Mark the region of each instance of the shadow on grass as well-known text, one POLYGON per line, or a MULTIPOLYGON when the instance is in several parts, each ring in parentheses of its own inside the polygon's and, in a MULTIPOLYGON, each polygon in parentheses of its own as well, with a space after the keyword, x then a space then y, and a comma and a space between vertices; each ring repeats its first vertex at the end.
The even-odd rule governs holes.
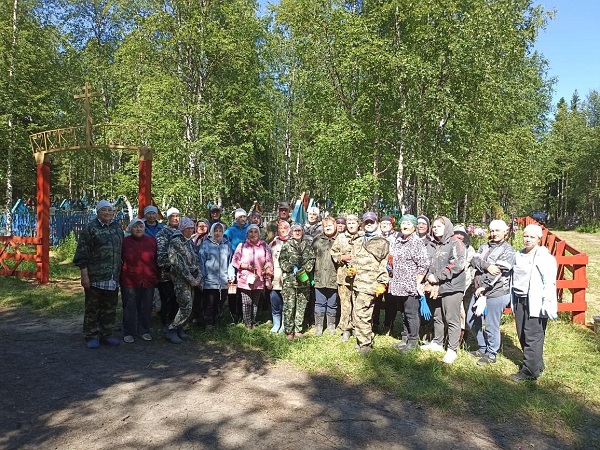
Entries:
MULTIPOLYGON (((420 449, 468 448, 591 448, 599 439, 598 401, 588 402, 551 376, 561 352, 549 343, 548 370, 539 384, 514 384, 506 378, 515 366, 504 356, 495 366, 482 368, 463 350, 454 366, 443 366, 440 354, 414 353, 402 356, 390 347, 391 338, 378 338, 376 350, 363 359, 356 353, 353 342, 341 343, 338 336, 309 337, 291 342, 282 335, 272 335, 266 323, 249 332, 241 325, 225 326, 210 333, 192 329, 193 340, 176 347, 162 339, 94 350, 86 349, 81 338, 81 322, 50 319, 17 310, 0 311, 0 372, 5 388, 0 399, 0 448, 171 448, 177 446, 188 448, 397 448, 420 449)), ((582 336, 579 345, 593 345, 593 336, 582 336)), ((153 331, 158 336, 160 327, 157 323, 153 331)))

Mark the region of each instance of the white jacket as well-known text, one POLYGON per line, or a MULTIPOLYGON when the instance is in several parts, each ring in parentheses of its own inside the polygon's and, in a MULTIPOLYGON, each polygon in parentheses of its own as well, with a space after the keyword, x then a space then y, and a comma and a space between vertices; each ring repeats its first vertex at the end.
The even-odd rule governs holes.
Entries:
MULTIPOLYGON (((538 246, 535 251, 529 285, 528 295, 529 313, 530 317, 552 318, 556 318, 557 314, 557 294, 556 289, 557 263, 554 257, 546 247, 538 246), (546 312, 546 314, 541 313, 543 308, 546 312)), ((519 265, 519 259, 523 257, 523 250, 516 252, 516 265, 519 265)), ((512 294, 512 309, 515 310, 515 296, 512 294)))

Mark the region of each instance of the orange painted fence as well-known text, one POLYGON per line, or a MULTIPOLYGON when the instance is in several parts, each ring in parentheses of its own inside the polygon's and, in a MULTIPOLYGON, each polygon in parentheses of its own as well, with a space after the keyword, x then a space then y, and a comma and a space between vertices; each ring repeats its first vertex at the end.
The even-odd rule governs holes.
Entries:
POLYGON ((0 276, 11 276, 27 278, 36 278, 40 283, 43 279, 43 274, 41 250, 41 238, 24 237, 0 236, 0 276), (36 271, 26 270, 19 270, 20 265, 25 261, 32 261, 36 263, 36 271), (35 246, 36 253, 27 252, 23 246, 35 246))
MULTIPOLYGON (((560 239, 556 234, 546 228, 531 217, 522 217, 515 220, 522 227, 533 224, 542 226, 543 234, 541 244, 547 247, 556 259, 558 264, 557 285, 557 294, 559 299, 558 308, 558 312, 572 312, 572 322, 581 324, 585 324, 585 313, 587 309, 587 304, 585 295, 588 284, 586 269, 589 262, 588 255, 574 248, 564 240, 560 239), (566 301, 565 295, 566 291, 571 293, 571 301, 566 301)), ((506 310, 510 313, 510 308, 506 310)))

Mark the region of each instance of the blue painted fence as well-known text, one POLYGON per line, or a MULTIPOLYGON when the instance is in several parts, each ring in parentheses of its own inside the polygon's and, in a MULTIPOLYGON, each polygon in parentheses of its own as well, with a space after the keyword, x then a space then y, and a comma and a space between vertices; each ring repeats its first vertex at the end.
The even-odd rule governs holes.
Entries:
MULTIPOLYGON (((85 211, 63 211, 57 210, 55 213, 50 215, 50 228, 51 236, 50 245, 57 245, 73 231, 77 237, 84 225, 96 216, 95 210, 85 211)), ((28 211, 26 212, 18 212, 12 214, 12 235, 20 237, 37 237, 37 217, 35 212, 28 211)), ((125 230, 129 222, 129 217, 121 211, 117 212, 116 219, 125 230)), ((0 235, 6 235, 6 214, 0 214, 0 235)))

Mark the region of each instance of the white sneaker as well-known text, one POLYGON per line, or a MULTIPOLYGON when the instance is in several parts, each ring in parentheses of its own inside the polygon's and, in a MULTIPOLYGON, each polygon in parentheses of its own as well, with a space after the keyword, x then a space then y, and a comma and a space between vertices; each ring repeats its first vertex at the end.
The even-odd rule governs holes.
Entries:
POLYGON ((129 343, 133 343, 134 341, 134 340, 133 336, 129 335, 125 335, 127 336, 124 336, 123 340, 125 341, 123 342, 129 343))
POLYGON ((152 336, 148 333, 144 333, 142 336, 142 339, 145 341, 150 341, 152 340, 152 336))
POLYGON ((449 349, 448 349, 442 361, 447 364, 452 364, 457 358, 457 352, 453 350, 449 349))
POLYGON ((441 345, 433 341, 428 344, 421 346, 421 350, 438 352, 442 353, 445 352, 444 347, 441 345))

